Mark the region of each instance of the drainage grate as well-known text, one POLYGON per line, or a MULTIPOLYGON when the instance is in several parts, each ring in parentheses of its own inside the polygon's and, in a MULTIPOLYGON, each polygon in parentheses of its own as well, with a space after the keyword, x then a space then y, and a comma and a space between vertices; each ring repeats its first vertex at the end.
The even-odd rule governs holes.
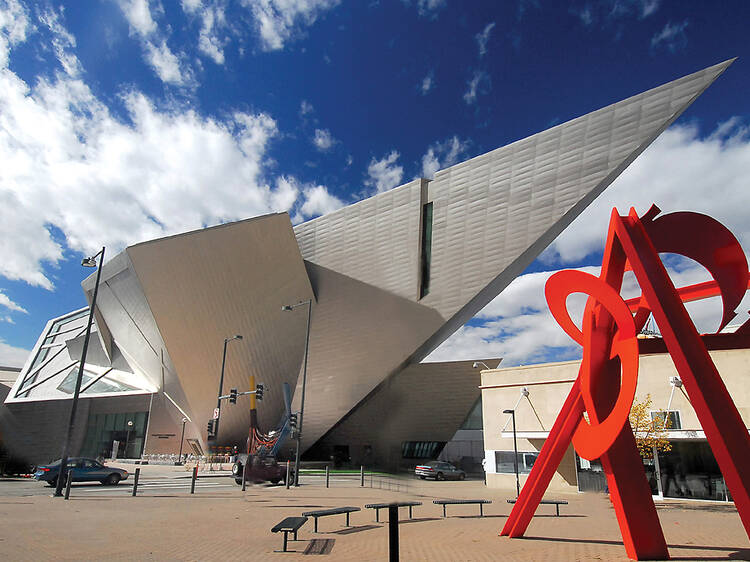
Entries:
POLYGON ((312 539, 309 543, 303 554, 308 555, 323 555, 330 554, 335 543, 335 539, 312 539))

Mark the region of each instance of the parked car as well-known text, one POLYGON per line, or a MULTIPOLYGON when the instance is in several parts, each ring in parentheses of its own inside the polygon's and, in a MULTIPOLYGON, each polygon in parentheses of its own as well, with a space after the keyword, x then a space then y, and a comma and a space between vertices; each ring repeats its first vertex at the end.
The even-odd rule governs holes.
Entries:
MULTIPOLYGON (((286 481, 286 465, 280 465, 274 457, 250 455, 250 461, 245 472, 245 480, 249 482, 261 482, 268 481, 274 484, 286 481)), ((244 465, 248 458, 248 454, 239 454, 232 468, 232 474, 237 484, 242 484, 242 478, 244 469, 244 465)), ((294 480, 293 470, 290 470, 290 479, 294 480)))
POLYGON ((434 478, 437 480, 453 479, 458 480, 464 480, 467 474, 462 470, 458 469, 450 463, 439 461, 432 461, 415 467, 415 475, 420 477, 421 479, 430 478, 434 478))
MULTIPOLYGON (((128 479, 128 471, 119 468, 107 466, 94 459, 88 458, 76 457, 68 459, 68 469, 72 472, 73 478, 73 482, 79 482, 98 481, 105 485, 117 485, 120 481, 128 479)), ((60 468, 61 458, 46 465, 39 465, 33 477, 37 480, 46 482, 52 487, 56 486, 60 468)))

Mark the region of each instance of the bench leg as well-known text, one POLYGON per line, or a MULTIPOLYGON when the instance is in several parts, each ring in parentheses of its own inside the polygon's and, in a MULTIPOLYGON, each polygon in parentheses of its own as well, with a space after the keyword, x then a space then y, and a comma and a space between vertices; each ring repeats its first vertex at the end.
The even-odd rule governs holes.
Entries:
POLYGON ((294 532, 294 536, 293 540, 296 541, 298 540, 297 535, 298 530, 295 530, 294 532))
POLYGON ((318 517, 316 516, 314 516, 314 532, 317 533, 318 531, 318 517))
POLYGON ((288 532, 289 531, 283 531, 284 535, 283 540, 283 552, 287 552, 288 532))
POLYGON ((560 517, 558 516, 560 515, 559 513, 559 504, 555 504, 556 510, 556 516, 560 517))
POLYGON ((350 526, 349 522, 350 516, 349 518, 350 514, 348 511, 346 514, 346 525, 344 526, 348 527, 350 526))
POLYGON ((445 519, 446 515, 446 504, 443 504, 443 516, 445 519))
POLYGON ((481 503, 479 503, 480 511, 480 517, 483 517, 483 504, 481 503))
POLYGON ((376 508, 376 522, 379 522, 379 508, 376 508))
POLYGON ((409 519, 413 519, 412 506, 408 506, 409 510, 409 519))

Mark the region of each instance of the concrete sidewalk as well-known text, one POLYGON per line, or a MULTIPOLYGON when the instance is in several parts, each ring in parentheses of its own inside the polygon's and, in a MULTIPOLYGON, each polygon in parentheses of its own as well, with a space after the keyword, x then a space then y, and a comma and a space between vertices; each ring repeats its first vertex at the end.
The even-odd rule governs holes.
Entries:
MULTIPOLYGON (((555 495, 571 503, 561 507, 561 517, 554 517, 554 506, 541 506, 524 540, 497 536, 511 508, 505 500, 514 496, 513 490, 489 490, 480 482, 433 482, 410 480, 409 493, 358 487, 325 488, 319 485, 303 485, 299 489, 262 485, 249 486, 247 491, 206 491, 193 495, 169 492, 135 497, 108 497, 104 495, 73 497, 68 501, 47 497, 5 497, 0 500, 0 551, 6 560, 202 560, 215 559, 264 560, 300 560, 313 539, 328 541, 315 545, 329 548, 328 561, 387 560, 388 552, 387 513, 381 513, 381 523, 375 523, 375 512, 362 507, 367 503, 414 500, 424 503, 414 509, 415 520, 405 520, 408 511, 402 509, 400 531, 401 560, 407 561, 582 560, 627 560, 615 516, 607 496, 594 494, 555 495), (350 505, 364 508, 351 515, 351 528, 344 527, 344 515, 320 518, 318 535, 313 533, 312 519, 300 530, 298 543, 290 541, 289 548, 299 552, 284 555, 272 551, 282 548, 282 534, 270 534, 270 528, 284 518, 309 510, 350 505), (493 500, 480 519, 476 505, 448 506, 448 518, 442 518, 442 508, 431 501, 440 498, 485 498, 493 500)), ((692 502, 668 502, 657 507, 673 560, 750 560, 750 543, 733 505, 692 502)))

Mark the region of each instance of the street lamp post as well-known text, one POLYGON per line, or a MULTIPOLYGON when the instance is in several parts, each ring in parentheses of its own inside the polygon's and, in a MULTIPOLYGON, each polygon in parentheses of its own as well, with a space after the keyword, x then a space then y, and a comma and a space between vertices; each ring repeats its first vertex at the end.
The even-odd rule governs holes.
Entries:
POLYGON ((178 459, 178 463, 182 465, 182 457, 183 445, 184 439, 185 427, 187 420, 187 418, 183 417, 182 420, 182 430, 180 442, 180 447, 178 459))
POLYGON ((296 445, 294 483, 295 487, 299 487, 300 455, 300 448, 301 436, 304 418, 305 393, 306 387, 306 376, 308 360, 311 313, 311 307, 312 299, 300 302, 294 305, 286 305, 282 306, 282 311, 290 311, 300 306, 307 305, 308 309, 304 360, 302 389, 300 411, 298 422, 296 445))
POLYGON ((67 467, 70 444, 79 397, 83 374, 88 348, 96 303, 102 268, 105 252, 105 247, 102 247, 101 251, 91 257, 86 258, 82 260, 81 265, 85 267, 97 267, 97 273, 94 290, 90 306, 89 315, 81 356, 71 408, 67 432, 63 447, 60 469, 58 475, 54 496, 58 497, 62 495, 62 489, 67 476, 67 467), (96 258, 99 257, 98 268, 96 258))
POLYGON ((519 469, 518 460, 517 437, 515 417, 515 410, 511 409, 507 409, 502 412, 506 414, 511 414, 512 418, 513 431, 514 451, 514 466, 516 479, 517 493, 517 498, 520 494, 520 490, 519 469))
POLYGON ((221 397, 223 393, 223 387, 225 368, 226 361, 227 345, 229 341, 238 340, 242 340, 243 336, 238 334, 232 337, 224 339, 223 353, 221 371, 218 393, 217 404, 219 415, 215 420, 214 429, 214 436, 218 437, 220 415, 221 409, 221 397))

